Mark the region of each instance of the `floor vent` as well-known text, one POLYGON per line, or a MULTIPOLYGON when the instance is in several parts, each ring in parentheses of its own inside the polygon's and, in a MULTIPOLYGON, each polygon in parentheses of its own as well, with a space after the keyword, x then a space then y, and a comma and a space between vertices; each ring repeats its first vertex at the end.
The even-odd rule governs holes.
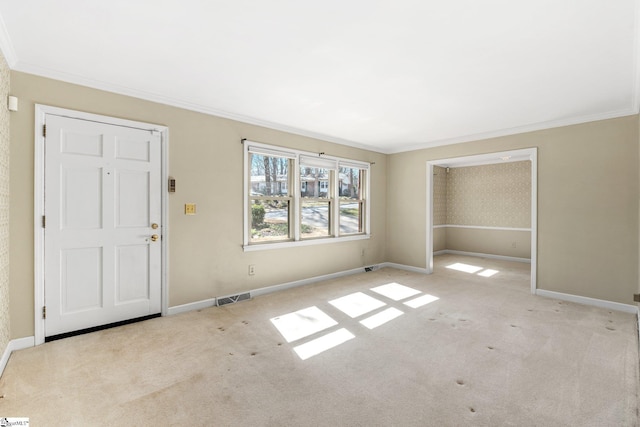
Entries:
POLYGON ((248 293, 244 293, 236 295, 221 297, 217 298, 216 300, 216 304, 217 306, 221 306, 234 303, 241 301, 247 300, 251 298, 250 293, 246 292, 248 293))
POLYGON ((378 270, 379 266, 375 265, 373 266, 371 266, 365 267, 365 272, 369 272, 378 270))

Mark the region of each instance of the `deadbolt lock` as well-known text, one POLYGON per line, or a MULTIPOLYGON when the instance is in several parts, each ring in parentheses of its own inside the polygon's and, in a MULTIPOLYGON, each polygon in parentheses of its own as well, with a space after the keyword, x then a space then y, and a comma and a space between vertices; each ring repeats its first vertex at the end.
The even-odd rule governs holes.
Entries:
POLYGON ((153 229, 157 229, 159 227, 157 223, 152 223, 151 228, 153 229))
POLYGON ((159 237, 157 234, 152 234, 150 238, 152 239, 150 240, 154 242, 156 241, 160 238, 159 237))

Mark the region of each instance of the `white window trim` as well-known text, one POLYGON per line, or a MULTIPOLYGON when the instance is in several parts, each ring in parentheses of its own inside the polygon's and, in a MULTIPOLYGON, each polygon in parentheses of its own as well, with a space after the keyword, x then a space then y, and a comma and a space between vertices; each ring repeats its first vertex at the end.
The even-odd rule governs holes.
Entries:
MULTIPOLYGON (((297 150, 260 143, 243 139, 243 248, 244 252, 332 243, 367 239, 371 238, 370 229, 370 164, 366 162, 297 150), (298 213, 300 202, 300 163, 307 164, 308 159, 319 158, 318 164, 327 164, 331 163, 336 171, 333 178, 335 187, 338 192, 339 167, 352 167, 366 170, 364 188, 364 233, 356 234, 351 234, 340 236, 338 227, 333 237, 302 240, 300 234, 300 221, 298 213), (249 161, 249 153, 255 153, 278 156, 293 159, 293 164, 292 206, 295 213, 291 221, 294 228, 293 241, 255 243, 249 244, 249 161)), ((337 195, 334 210, 334 215, 339 215, 339 195, 337 195)))

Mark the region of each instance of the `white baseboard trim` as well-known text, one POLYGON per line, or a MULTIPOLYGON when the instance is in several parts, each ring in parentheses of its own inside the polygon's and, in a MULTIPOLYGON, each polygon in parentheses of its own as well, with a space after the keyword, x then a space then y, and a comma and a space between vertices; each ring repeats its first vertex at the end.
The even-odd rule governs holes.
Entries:
POLYGON ((422 268, 400 264, 385 262, 380 264, 379 265, 380 268, 394 268, 402 270, 414 272, 418 273, 427 274, 427 272, 426 268, 422 268))
POLYGON ((470 256, 486 258, 510 261, 527 263, 531 264, 531 259, 528 258, 514 257, 498 255, 471 252, 452 250, 445 249, 440 251, 434 252, 434 255, 450 254, 470 256))
POLYGON ((30 336, 32 337, 27 337, 13 340, 9 341, 9 342, 0 360, 0 378, 8 362, 12 352, 15 351, 33 347, 35 346, 35 336, 30 336))
POLYGON ((171 307, 169 307, 167 313, 169 316, 181 313, 212 307, 216 305, 216 298, 208 299, 185 304, 171 307))
MULTIPOLYGON (((252 297, 256 296, 265 295, 271 293, 306 285, 318 282, 351 275, 365 272, 365 267, 358 268, 334 273, 333 273, 295 281, 266 287, 253 290, 250 291, 252 297)), ((377 264, 371 265, 376 266, 377 264)))
POLYGON ((638 307, 634 305, 626 304, 610 301, 597 299, 581 296, 539 289, 536 290, 536 295, 565 301, 594 306, 606 309, 630 313, 637 314, 638 312, 638 307))
MULTIPOLYGON (((364 267, 357 268, 338 272, 295 281, 285 283, 256 289, 248 291, 254 297, 264 295, 289 289, 314 283, 366 272, 364 267)), ((216 298, 211 299, 203 300, 172 307, 168 308, 168 315, 172 315, 216 306, 216 298)), ((393 263, 385 262, 378 264, 372 264, 365 267, 382 268, 388 267, 425 274, 427 269, 422 268, 393 263)))

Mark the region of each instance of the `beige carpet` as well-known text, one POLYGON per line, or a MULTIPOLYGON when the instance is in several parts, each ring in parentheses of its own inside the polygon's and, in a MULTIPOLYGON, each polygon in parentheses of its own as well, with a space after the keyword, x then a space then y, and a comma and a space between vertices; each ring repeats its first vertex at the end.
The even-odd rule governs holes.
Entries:
POLYGON ((105 425, 310 426, 456 426, 464 425, 561 426, 638 426, 638 348, 635 315, 531 296, 527 264, 446 255, 436 258, 436 273, 428 276, 392 269, 384 269, 286 291, 227 306, 167 317, 58 341, 13 353, 0 383, 0 416, 29 417, 32 426, 105 425), (313 344, 329 344, 332 337, 345 342, 311 357, 307 352, 313 344), (474 274, 445 268, 458 262, 483 268, 474 274), (402 285, 376 289, 386 295, 370 290, 391 283, 402 285), (276 323, 293 342, 285 340, 276 323), (329 326, 306 337, 305 333, 329 326))

